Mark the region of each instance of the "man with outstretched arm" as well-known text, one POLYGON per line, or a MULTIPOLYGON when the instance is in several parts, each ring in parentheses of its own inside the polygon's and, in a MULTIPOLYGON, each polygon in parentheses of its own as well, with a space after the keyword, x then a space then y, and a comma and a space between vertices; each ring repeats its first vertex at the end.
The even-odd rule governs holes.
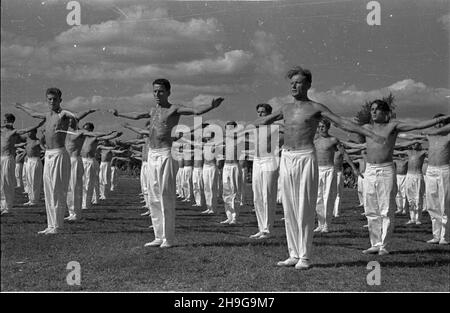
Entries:
POLYGON ((170 103, 168 99, 171 92, 171 87, 170 82, 166 79, 158 79, 152 82, 153 88, 153 93, 156 104, 148 114, 147 118, 150 118, 149 137, 150 143, 148 159, 149 175, 149 196, 152 222, 154 229, 155 239, 144 246, 167 248, 172 246, 175 241, 175 174, 175 163, 171 154, 172 142, 173 140, 171 134, 172 128, 178 124, 181 115, 199 115, 207 112, 219 106, 223 98, 213 99, 210 105, 204 105, 193 108, 177 104, 170 103))
POLYGON ((375 141, 371 138, 366 136, 367 150, 367 164, 364 182, 364 197, 366 217, 368 219, 371 247, 363 251, 363 253, 377 253, 381 255, 389 254, 387 248, 390 243, 393 227, 393 222, 396 205, 395 200, 397 189, 395 171, 393 164, 393 152, 396 140, 399 133, 417 129, 427 128, 439 123, 447 121, 449 116, 441 117, 426 121, 410 124, 396 120, 390 122, 391 111, 390 107, 384 100, 376 100, 372 102, 370 110, 373 123, 364 125, 364 128, 384 138, 386 142, 380 143, 375 141))
POLYGON ((1 138, 0 142, 1 148, 1 173, 0 177, 1 209, 1 215, 7 214, 12 209, 14 204, 15 190, 14 190, 16 182, 15 177, 15 158, 16 148, 15 146, 16 142, 20 140, 20 136, 33 131, 44 124, 45 120, 42 120, 38 125, 24 129, 17 130, 13 127, 15 120, 15 116, 10 113, 5 113, 5 123, 1 128, 1 138))
POLYGON ((277 120, 284 119, 284 147, 280 162, 280 181, 282 185, 282 199, 284 211, 289 258, 284 261, 278 262, 277 266, 294 266, 298 269, 308 269, 311 265, 311 254, 313 233, 318 186, 318 166, 313 141, 320 118, 326 118, 341 128, 348 131, 358 133, 383 143, 383 139, 366 129, 333 113, 324 105, 310 100, 307 94, 312 82, 312 76, 310 71, 297 66, 288 71, 287 77, 290 81, 291 93, 294 99, 293 103, 285 104, 276 112, 260 119, 259 124, 270 124, 277 120))

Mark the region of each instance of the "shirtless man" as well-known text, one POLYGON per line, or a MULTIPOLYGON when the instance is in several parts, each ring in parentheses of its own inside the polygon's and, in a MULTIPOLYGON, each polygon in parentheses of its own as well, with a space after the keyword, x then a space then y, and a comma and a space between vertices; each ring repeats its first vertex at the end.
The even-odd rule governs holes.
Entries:
POLYGON ((1 128, 1 138, 0 142, 1 148, 1 173, 0 177, 1 209, 1 215, 7 214, 13 208, 15 195, 15 191, 14 189, 16 184, 15 175, 15 159, 16 149, 15 144, 20 140, 20 136, 33 131, 45 123, 42 121, 36 126, 20 130, 14 129, 15 115, 7 113, 3 116, 5 117, 4 124, 1 128))
POLYGON ((24 186, 23 173, 26 154, 24 150, 20 151, 16 149, 15 168, 16 188, 25 189, 24 186))
MULTIPOLYGON (((82 146, 80 154, 82 159, 84 171, 83 178, 83 190, 82 205, 82 209, 90 209, 92 204, 91 201, 93 195, 94 185, 98 179, 98 175, 95 168, 98 168, 98 162, 95 157, 100 138, 97 136, 89 137, 91 136, 85 138, 82 146)), ((100 137, 104 140, 118 138, 122 133, 115 131, 109 135, 100 137)), ((94 125, 89 122, 83 125, 83 130, 87 133, 91 133, 94 129, 94 125)))
MULTIPOLYGON (((204 163, 203 154, 203 150, 204 149, 200 148, 200 153, 198 157, 195 157, 195 150, 191 152, 193 152, 194 159, 193 164, 192 179, 193 195, 195 203, 193 206, 203 208, 205 205, 204 180, 203 182, 203 167, 204 163)), ((193 139, 194 144, 200 144, 202 147, 202 141, 198 142, 193 139)))
MULTIPOLYGON (((426 187, 425 188, 427 205, 427 209, 432 221, 432 230, 433 238, 427 242, 433 244, 438 243, 442 245, 447 245, 450 240, 450 224, 447 219, 450 214, 450 125, 447 121, 436 124, 435 128, 426 130, 423 133, 428 141, 429 145, 428 152, 428 165, 425 180, 426 187)), ((441 114, 436 114, 433 119, 443 119, 446 117, 441 114)))
POLYGON ((184 158, 182 157, 183 151, 183 146, 179 145, 178 151, 179 157, 177 158, 178 166, 176 177, 176 186, 177 198, 180 199, 184 199, 183 180, 184 162, 184 158))
POLYGON ((35 112, 17 103, 16 107, 24 111, 33 117, 45 120, 45 141, 47 148, 45 155, 43 178, 48 227, 44 230, 39 232, 39 234, 57 234, 59 230, 63 227, 64 212, 70 173, 70 159, 65 147, 65 143, 66 133, 56 131, 61 130, 68 130, 70 119, 75 118, 74 114, 61 108, 62 94, 60 90, 56 88, 49 88, 46 92, 46 98, 50 111, 46 113, 41 113, 35 112))
POLYGON ((150 149, 148 158, 149 186, 149 194, 152 223, 154 227, 155 239, 151 242, 145 244, 145 246, 168 248, 174 244, 175 238, 175 165, 171 153, 172 143, 173 139, 171 135, 172 128, 178 124, 181 115, 199 115, 207 112, 219 106, 223 98, 213 99, 210 105, 204 105, 193 108, 177 104, 173 104, 168 101, 171 90, 170 82, 165 79, 157 79, 152 84, 156 106, 152 108, 150 113, 134 114, 134 116, 150 118, 150 149))
POLYGON ((426 155, 426 151, 422 150, 422 147, 420 143, 414 143, 410 148, 408 152, 408 168, 405 187, 406 191, 406 197, 408 201, 409 205, 410 220, 406 223, 407 225, 412 224, 420 225, 421 224, 420 220, 423 203, 423 196, 425 189, 425 184, 422 172, 422 168, 426 155))
POLYGON ((390 121, 391 111, 389 106, 384 100, 374 100, 371 105, 371 116, 373 123, 364 125, 367 130, 371 131, 384 138, 386 142, 381 144, 375 141, 371 138, 366 138, 368 162, 364 182, 364 196, 366 216, 368 220, 371 245, 369 249, 363 251, 363 253, 377 253, 380 255, 388 254, 387 247, 389 245, 393 229, 393 220, 396 206, 395 199, 397 191, 395 172, 393 164, 393 151, 397 137, 400 132, 406 132, 412 130, 426 128, 447 120, 448 116, 412 124, 405 123, 400 121, 390 121))
MULTIPOLYGON (((122 126, 138 134, 138 139, 131 140, 125 141, 128 143, 133 143, 141 146, 142 150, 140 156, 141 160, 140 179, 141 191, 144 198, 144 206, 146 209, 146 211, 140 215, 142 216, 149 216, 151 212, 150 211, 150 205, 148 195, 148 182, 149 184, 148 177, 148 154, 150 141, 149 138, 149 134, 148 130, 142 129, 132 126, 127 123, 123 123, 122 126)), ((150 122, 148 120, 144 126, 148 127, 150 122)))
POLYGON ((396 205, 397 209, 395 213, 398 214, 405 214, 408 207, 408 204, 406 194, 406 178, 408 167, 408 158, 404 156, 400 157, 394 158, 394 162, 396 173, 397 190, 396 199, 396 205))
POLYGON ((43 169, 43 165, 41 159, 41 152, 44 150, 40 139, 36 135, 38 130, 32 130, 28 135, 28 136, 25 148, 27 156, 27 161, 25 165, 26 178, 26 182, 28 197, 28 202, 24 203, 24 206, 32 206, 37 205, 40 199, 40 195, 42 188, 43 169))
POLYGON ((361 149, 352 149, 347 151, 339 144, 337 149, 334 154, 334 166, 336 173, 336 185, 337 185, 335 202, 334 204, 333 217, 339 217, 340 208, 341 202, 341 196, 343 195, 344 185, 344 181, 343 166, 344 160, 348 163, 358 180, 363 177, 359 170, 352 161, 349 154, 361 151, 361 149))
MULTIPOLYGON (((249 237, 253 239, 264 239, 270 237, 274 226, 278 184, 279 147, 272 147, 272 138, 277 141, 278 128, 264 125, 259 125, 256 130, 256 137, 255 154, 253 159, 252 178, 253 201, 258 225, 258 232, 249 237)), ((272 108, 269 104, 261 103, 256 106, 256 109, 258 117, 263 117, 272 113, 272 108)))
MULTIPOLYGON (((206 149, 202 149, 203 153, 204 160, 203 169, 203 173, 204 190, 205 198, 206 210, 201 213, 205 214, 214 214, 217 208, 218 190, 218 183, 217 181, 219 177, 218 172, 217 166, 217 162, 214 148, 212 146, 210 151, 206 151, 206 149)), ((204 134, 205 145, 214 139, 215 135, 214 133, 204 134)))
MULTIPOLYGON (((334 162, 334 157, 337 150, 349 160, 349 158, 338 139, 329 135, 330 122, 326 119, 321 119, 318 124, 319 136, 314 140, 314 144, 316 151, 318 164, 319 176, 318 190, 316 211, 318 218, 318 226, 313 232, 317 232, 328 233, 331 221, 331 217, 335 204, 337 191, 336 172, 334 162)), ((355 173, 357 171, 352 162, 355 173)))
POLYGON ((83 188, 84 165, 81 155, 81 151, 86 138, 93 138, 98 139, 102 136, 112 135, 113 131, 108 133, 90 132, 78 129, 78 120, 71 119, 67 133, 65 146, 68 153, 69 153, 71 166, 69 185, 67 195, 67 204, 69 216, 64 219, 70 221, 75 221, 80 219, 81 215, 83 196, 83 188))
POLYGON ((286 230, 289 258, 284 261, 278 262, 277 266, 294 266, 298 269, 308 269, 311 265, 311 254, 318 186, 318 168, 313 140, 320 118, 326 118, 345 130, 358 133, 368 137, 373 137, 380 142, 384 140, 370 131, 336 115, 325 106, 309 99, 307 94, 312 82, 311 72, 300 67, 295 67, 286 74, 290 80, 291 94, 294 99, 293 103, 283 105, 280 110, 262 118, 259 124, 268 124, 284 118, 284 148, 280 162, 281 187, 286 230))
POLYGON ((227 219, 219 223, 232 225, 236 224, 236 220, 238 213, 236 207, 237 196, 241 188, 242 179, 238 159, 237 143, 234 138, 235 132, 232 130, 237 127, 237 123, 233 121, 226 122, 225 128, 229 131, 226 131, 225 148, 225 162, 222 174, 223 196, 225 211, 227 219), (234 145, 234 149, 230 146, 234 145))
POLYGON ((118 150, 114 147, 110 141, 105 139, 100 139, 102 140, 100 145, 96 148, 101 150, 101 161, 99 169, 99 191, 100 195, 99 200, 106 200, 110 190, 111 182, 111 161, 113 157, 113 154, 120 154, 124 152, 123 150, 118 150))

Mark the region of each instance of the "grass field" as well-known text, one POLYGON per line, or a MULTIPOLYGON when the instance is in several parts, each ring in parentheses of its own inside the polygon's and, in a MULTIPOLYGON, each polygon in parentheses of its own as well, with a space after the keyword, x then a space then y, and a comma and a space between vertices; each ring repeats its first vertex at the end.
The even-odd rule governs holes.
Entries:
MULTIPOLYGON (((345 190, 341 217, 333 220, 332 233, 314 236, 313 268, 307 271, 276 267, 275 263, 288 257, 281 206, 277 208, 277 220, 273 237, 264 241, 251 240, 247 237, 257 231, 256 217, 251 210, 251 185, 247 186, 247 197, 248 205, 241 210, 237 226, 218 224, 225 217, 222 204, 217 215, 205 216, 200 214, 200 209, 177 201, 176 235, 177 239, 176 246, 170 249, 144 248, 144 244, 154 239, 149 217, 140 217, 143 210, 140 204, 138 179, 122 176, 119 180, 119 188, 111 197, 87 212, 83 211, 84 219, 77 223, 66 223, 64 233, 53 236, 36 235, 38 231, 46 227, 45 207, 25 208, 19 205, 8 215, 1 218, 1 291, 8 291, 435 291, 449 292, 450 270, 450 250, 448 246, 431 245, 424 242, 431 238, 431 223, 428 215, 423 216, 424 224, 417 226, 406 226, 407 217, 401 216, 396 218, 393 242, 388 256, 366 256, 360 252, 369 246, 368 231, 361 226, 366 223, 360 209, 353 208, 357 204, 356 190, 345 190), (67 265, 72 260, 81 264, 81 286, 70 286, 66 283, 67 265), (369 272, 367 265, 370 260, 377 260, 381 266, 381 285, 369 286, 365 280, 369 272)), ((24 203, 26 198, 17 193, 16 203, 24 203)))

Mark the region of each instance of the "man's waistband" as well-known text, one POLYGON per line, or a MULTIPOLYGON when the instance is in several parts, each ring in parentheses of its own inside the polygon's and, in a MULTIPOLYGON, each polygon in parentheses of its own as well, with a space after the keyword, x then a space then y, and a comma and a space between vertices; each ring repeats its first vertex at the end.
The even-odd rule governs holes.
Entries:
POLYGON ((369 169, 375 169, 388 168, 392 168, 394 167, 393 162, 387 162, 385 163, 376 164, 368 163, 366 165, 366 172, 369 169))
POLYGON ((46 156, 53 155, 57 155, 62 154, 66 152, 66 150, 63 146, 62 148, 46 149, 45 154, 46 156))

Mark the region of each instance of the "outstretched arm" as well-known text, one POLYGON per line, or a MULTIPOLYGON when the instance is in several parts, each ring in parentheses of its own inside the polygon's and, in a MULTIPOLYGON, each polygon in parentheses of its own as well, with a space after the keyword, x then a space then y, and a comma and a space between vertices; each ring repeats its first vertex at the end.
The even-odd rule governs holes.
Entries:
POLYGON ((75 114, 75 118, 79 121, 88 115, 97 111, 97 109, 91 109, 81 112, 75 114))
POLYGON ((424 141, 420 140, 408 140, 410 141, 398 142, 398 143, 396 142, 394 149, 406 149, 412 145, 417 143, 421 143, 424 141))
POLYGON ((356 143, 345 141, 341 141, 342 144, 346 147, 356 149, 365 149, 366 147, 366 143, 361 143, 363 144, 357 143, 356 143))
POLYGON ((344 130, 355 133, 371 138, 376 142, 382 144, 386 143, 383 137, 377 135, 366 128, 359 125, 351 121, 341 117, 335 114, 325 106, 321 104, 317 103, 318 109, 321 110, 321 115, 337 125, 344 130))
POLYGON ((122 125, 123 127, 128 129, 138 134, 144 135, 148 135, 151 133, 148 130, 132 126, 131 125, 127 123, 123 123, 122 125))
POLYGON ((283 119, 283 113, 281 109, 280 109, 266 116, 262 117, 261 117, 255 120, 252 124, 256 126, 259 125, 266 125, 271 124, 275 122, 283 119))
POLYGON ((439 128, 437 128, 424 130, 422 133, 422 134, 427 135, 432 135, 430 136, 437 135, 444 135, 450 133, 450 124, 447 125, 439 128))
POLYGON ((450 115, 446 115, 429 120, 420 122, 416 122, 412 124, 403 122, 398 122, 397 126, 396 124, 396 129, 400 132, 405 132, 413 130, 422 129, 430 127, 440 123, 444 123, 448 121, 450 121, 450 115))
POLYGON ((19 130, 17 130, 17 134, 20 135, 22 135, 30 132, 38 128, 44 124, 46 120, 44 118, 38 125, 31 127, 19 130))
POLYGON ((16 103, 15 106, 18 109, 23 111, 34 118, 36 118, 45 119, 46 117, 45 113, 40 113, 30 109, 19 103, 16 103))
POLYGON ((115 116, 118 117, 126 118, 130 119, 137 120, 145 118, 149 118, 152 116, 147 112, 134 112, 124 113, 120 113, 115 109, 111 109, 107 111, 111 113, 115 116))
POLYGON ((110 140, 120 137, 122 134, 122 132, 113 131, 116 133, 114 135, 114 133, 110 135, 104 136, 100 136, 102 137, 98 139, 105 140, 110 140))
POLYGON ((194 107, 189 107, 181 105, 178 105, 177 110, 176 110, 178 114, 183 115, 200 115, 205 113, 211 110, 216 108, 221 104, 224 99, 225 98, 220 97, 218 98, 214 98, 211 102, 211 104, 207 104, 194 107))
POLYGON ((343 159, 349 164, 352 169, 355 176, 361 176, 363 179, 364 177, 352 161, 350 157, 344 148, 340 143, 339 145, 338 143, 337 148, 342 154, 343 155, 343 159))

